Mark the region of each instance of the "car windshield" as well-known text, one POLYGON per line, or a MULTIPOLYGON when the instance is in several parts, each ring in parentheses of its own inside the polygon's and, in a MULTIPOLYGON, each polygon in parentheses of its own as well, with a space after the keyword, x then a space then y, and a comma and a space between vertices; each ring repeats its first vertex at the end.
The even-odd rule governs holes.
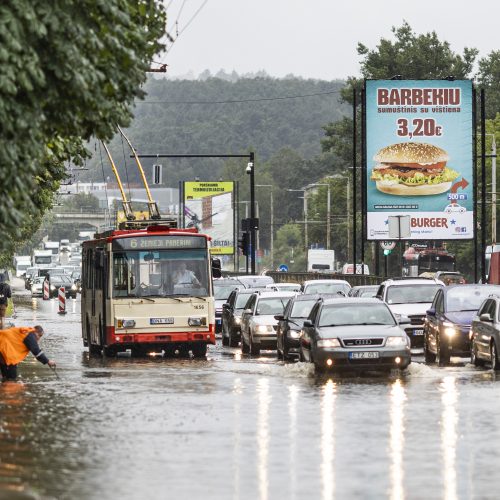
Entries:
POLYGON ((55 276, 51 276, 50 280, 51 284, 66 284, 71 283, 71 279, 69 276, 61 275, 57 275, 55 276))
POLYGON ((440 285, 436 284, 407 284, 409 285, 390 286, 388 287, 386 301, 389 304, 429 303, 432 303, 436 292, 440 285))
POLYGON ((291 297, 274 297, 272 298, 264 298, 260 299, 257 305, 256 315, 272 315, 283 314, 285 308, 287 304, 291 297))
POLYGON ((496 293, 496 294, 500 293, 500 287, 483 285, 471 288, 467 286, 463 287, 459 286, 451 288, 446 295, 446 312, 471 311, 477 311, 485 299, 492 294, 496 293))
POLYGON ((393 326, 396 324, 394 319, 387 307, 383 304, 371 303, 357 303, 355 304, 329 305, 323 307, 320 314, 318 325, 319 327, 332 326, 359 325, 382 325, 393 326))
POLYGON ((227 300, 227 299, 232 291, 236 288, 236 285, 232 285, 216 286, 214 284, 214 296, 216 300, 227 300))
POLYGON ((304 290, 304 293, 311 294, 316 294, 323 293, 334 294, 340 291, 346 294, 349 292, 350 288, 349 284, 339 283, 312 283, 308 284, 304 290))
POLYGON ((300 291, 300 285, 296 284, 275 284, 274 287, 279 291, 300 291))
POLYGON ((300 300, 302 301, 297 301, 293 304, 292 309, 290 316, 292 318, 307 318, 312 308, 316 302, 316 300, 300 300))
POLYGON ((252 293, 239 293, 236 299, 235 308, 236 309, 243 309, 248 301, 248 300, 252 293))

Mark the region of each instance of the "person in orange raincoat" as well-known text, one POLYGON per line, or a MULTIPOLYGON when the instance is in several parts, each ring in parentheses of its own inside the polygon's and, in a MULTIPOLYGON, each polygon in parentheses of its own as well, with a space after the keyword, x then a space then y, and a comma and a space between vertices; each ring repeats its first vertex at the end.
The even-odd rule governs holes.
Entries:
POLYGON ((57 363, 48 359, 41 349, 38 343, 44 332, 42 327, 38 325, 34 327, 13 327, 6 329, 0 331, 0 368, 2 376, 2 381, 9 381, 16 380, 17 376, 17 365, 26 358, 29 352, 33 354, 37 360, 43 364, 47 364, 51 367, 55 367, 57 363))

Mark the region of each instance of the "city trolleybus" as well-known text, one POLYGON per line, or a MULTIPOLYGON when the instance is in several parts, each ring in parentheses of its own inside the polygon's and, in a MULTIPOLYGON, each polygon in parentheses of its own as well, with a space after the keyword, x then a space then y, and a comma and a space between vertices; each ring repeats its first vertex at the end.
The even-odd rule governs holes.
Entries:
POLYGON ((210 237, 199 233, 194 229, 180 229, 149 220, 148 226, 129 229, 113 230, 97 235, 91 240, 83 242, 82 269, 82 293, 81 306, 83 343, 92 355, 103 351, 106 356, 114 356, 119 352, 131 349, 132 355, 143 355, 148 353, 164 351, 166 356, 173 355, 176 350, 186 355, 190 349, 195 357, 205 357, 208 344, 215 344, 215 316, 212 277, 220 277, 220 260, 210 258, 210 237))

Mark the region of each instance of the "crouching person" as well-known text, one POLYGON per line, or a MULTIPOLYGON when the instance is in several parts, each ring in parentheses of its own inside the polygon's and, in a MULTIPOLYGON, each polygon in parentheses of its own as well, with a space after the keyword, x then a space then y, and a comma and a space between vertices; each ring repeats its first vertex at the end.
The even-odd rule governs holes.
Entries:
POLYGON ((42 327, 38 325, 34 327, 13 327, 6 329, 0 331, 0 368, 2 376, 2 381, 12 381, 17 379, 17 365, 26 358, 29 352, 33 354, 37 360, 43 364, 47 364, 51 367, 55 367, 57 363, 48 359, 41 349, 38 343, 44 332, 42 327))

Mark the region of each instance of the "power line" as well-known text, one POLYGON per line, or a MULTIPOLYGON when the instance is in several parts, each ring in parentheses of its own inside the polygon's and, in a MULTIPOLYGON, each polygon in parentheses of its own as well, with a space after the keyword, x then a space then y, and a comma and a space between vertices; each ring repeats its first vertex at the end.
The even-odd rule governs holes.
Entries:
POLYGON ((243 99, 239 100, 213 101, 179 101, 157 100, 136 101, 135 104, 157 104, 161 103, 170 104, 221 104, 244 103, 285 100, 292 99, 311 97, 327 95, 338 94, 342 91, 336 89, 335 91, 331 91, 307 94, 296 95, 290 96, 282 96, 266 98, 243 99))

